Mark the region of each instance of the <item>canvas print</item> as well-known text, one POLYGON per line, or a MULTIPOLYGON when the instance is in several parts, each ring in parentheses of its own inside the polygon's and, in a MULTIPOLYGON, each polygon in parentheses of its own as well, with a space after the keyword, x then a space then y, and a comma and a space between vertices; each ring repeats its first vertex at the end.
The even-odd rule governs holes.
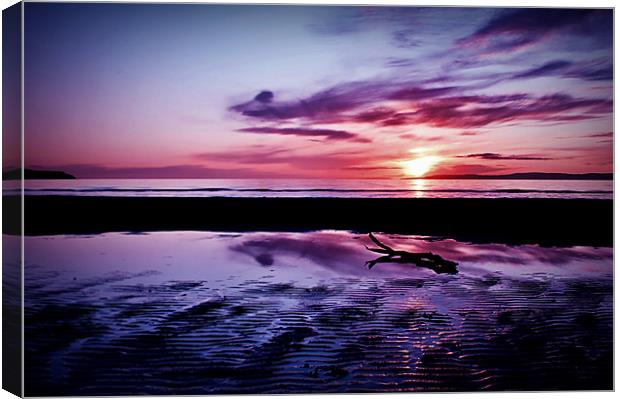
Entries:
POLYGON ((596 8, 521 8, 25 2, 4 10, 4 74, 4 78, 3 237, 5 388, 28 396, 156 395, 613 390, 613 10, 596 8))

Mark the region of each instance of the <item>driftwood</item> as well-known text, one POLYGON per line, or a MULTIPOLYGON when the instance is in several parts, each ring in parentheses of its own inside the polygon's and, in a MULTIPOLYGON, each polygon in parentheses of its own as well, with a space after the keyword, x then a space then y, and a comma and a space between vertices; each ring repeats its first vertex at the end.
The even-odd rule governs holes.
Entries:
POLYGON ((443 258, 440 256, 429 252, 425 253, 417 253, 395 250, 377 239, 372 233, 368 233, 370 238, 379 248, 375 248, 365 247, 370 251, 384 255, 366 263, 369 269, 373 267, 378 263, 391 263, 414 264, 420 267, 428 268, 439 274, 443 273, 454 274, 458 272, 456 267, 457 263, 443 258))

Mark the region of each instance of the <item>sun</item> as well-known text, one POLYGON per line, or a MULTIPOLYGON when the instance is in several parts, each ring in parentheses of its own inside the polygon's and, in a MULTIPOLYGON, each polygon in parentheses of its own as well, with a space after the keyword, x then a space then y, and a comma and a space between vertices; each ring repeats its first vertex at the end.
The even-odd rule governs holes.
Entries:
POLYGON ((412 160, 404 161, 400 163, 405 173, 410 176, 418 178, 422 177, 428 173, 433 167, 441 161, 441 157, 437 156, 432 156, 424 156, 418 157, 412 160))

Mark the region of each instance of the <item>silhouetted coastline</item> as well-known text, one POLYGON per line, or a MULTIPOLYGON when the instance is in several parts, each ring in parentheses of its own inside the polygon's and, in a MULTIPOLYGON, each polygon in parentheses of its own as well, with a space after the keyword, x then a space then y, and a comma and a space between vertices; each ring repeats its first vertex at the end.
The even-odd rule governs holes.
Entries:
MULTIPOLYGON (((25 168, 23 178, 27 180, 38 180, 51 179, 53 180, 57 179, 66 180, 74 180, 77 178, 70 174, 63 171, 45 170, 36 170, 25 168)), ((13 169, 3 172, 3 180, 20 180, 22 177, 22 169, 13 169)))

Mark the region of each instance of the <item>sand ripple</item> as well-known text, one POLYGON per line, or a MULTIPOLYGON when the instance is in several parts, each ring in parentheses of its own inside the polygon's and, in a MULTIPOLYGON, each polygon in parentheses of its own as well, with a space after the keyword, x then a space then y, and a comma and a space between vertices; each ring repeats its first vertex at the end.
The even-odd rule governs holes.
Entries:
POLYGON ((333 278, 320 284, 274 283, 271 276, 214 285, 204 281, 171 281, 150 285, 118 275, 100 278, 107 297, 92 301, 87 293, 98 285, 92 279, 69 290, 45 290, 39 278, 49 278, 49 272, 32 268, 29 283, 31 287, 26 316, 26 395, 59 395, 172 394, 427 391, 612 389, 612 276, 593 278, 559 278, 540 274, 521 279, 500 274, 477 276, 438 276, 429 274, 426 278, 333 278))

